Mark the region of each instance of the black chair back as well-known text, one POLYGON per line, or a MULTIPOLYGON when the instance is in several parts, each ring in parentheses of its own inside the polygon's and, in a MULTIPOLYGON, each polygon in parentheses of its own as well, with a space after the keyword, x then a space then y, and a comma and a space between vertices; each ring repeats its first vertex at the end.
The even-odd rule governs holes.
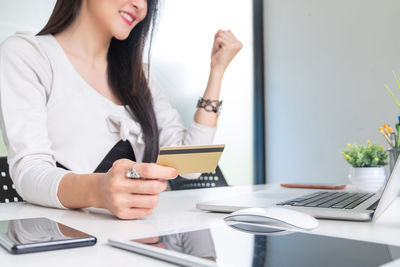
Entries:
POLYGON ((15 185, 13 183, 9 174, 9 167, 7 161, 7 157, 0 157, 0 203, 4 203, 17 202, 23 201, 23 200, 18 194, 15 189, 15 185))
POLYGON ((183 178, 179 176, 178 177, 174 179, 169 181, 170 186, 172 190, 183 190, 187 189, 208 188, 216 187, 229 186, 228 185, 218 165, 216 169, 214 172, 208 173, 204 173, 197 179, 189 179, 183 178))
MULTIPOLYGON (((179 176, 173 180, 169 181, 170 186, 172 190, 183 190, 188 189, 207 188, 228 186, 225 178, 218 165, 214 172, 207 173, 203 173, 198 179, 189 179, 183 178, 179 176)), ((7 161, 7 157, 0 157, 0 203, 19 202, 23 200, 15 190, 15 186, 9 174, 9 167, 7 161)))

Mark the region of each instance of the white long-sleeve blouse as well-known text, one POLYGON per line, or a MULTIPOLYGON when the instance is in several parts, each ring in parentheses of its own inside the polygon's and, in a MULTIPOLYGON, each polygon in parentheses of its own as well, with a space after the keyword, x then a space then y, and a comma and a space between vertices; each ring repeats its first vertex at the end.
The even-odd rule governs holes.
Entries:
MULTIPOLYGON (((129 114, 124 106, 116 104, 99 93, 86 82, 74 68, 58 41, 51 35, 36 36, 28 32, 19 32, 6 39, 0 46, 0 124, 4 142, 7 148, 10 173, 18 193, 27 201, 46 206, 64 208, 57 197, 58 186, 62 178, 68 171, 55 165, 57 161, 74 173, 92 173, 112 147, 121 140, 128 140, 132 147, 138 162, 143 159, 144 145, 141 127, 129 114)), ((200 125, 193 121, 189 128, 185 129, 178 113, 170 104, 167 98, 161 91, 156 79, 151 79, 150 85, 160 136, 160 146, 211 144, 217 128, 200 125)))

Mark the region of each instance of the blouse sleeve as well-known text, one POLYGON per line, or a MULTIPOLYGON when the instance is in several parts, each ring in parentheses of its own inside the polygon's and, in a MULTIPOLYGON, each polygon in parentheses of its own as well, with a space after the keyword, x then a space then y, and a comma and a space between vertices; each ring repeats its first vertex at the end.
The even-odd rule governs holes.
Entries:
POLYGON ((193 121, 188 129, 184 127, 179 114, 171 105, 167 97, 162 92, 157 80, 152 79, 150 83, 153 97, 155 112, 159 129, 160 141, 160 147, 167 146, 194 145, 207 145, 212 143, 216 132, 217 127, 211 127, 202 125, 193 121))
POLYGON ((50 62, 33 35, 23 34, 16 34, 3 42, 0 47, 0 125, 4 141, 7 147, 10 170, 10 174, 18 192, 22 198, 31 203, 52 207, 64 208, 57 196, 58 186, 62 178, 68 171, 56 167, 56 162, 47 131, 47 119, 46 106, 52 82, 52 74, 50 62))

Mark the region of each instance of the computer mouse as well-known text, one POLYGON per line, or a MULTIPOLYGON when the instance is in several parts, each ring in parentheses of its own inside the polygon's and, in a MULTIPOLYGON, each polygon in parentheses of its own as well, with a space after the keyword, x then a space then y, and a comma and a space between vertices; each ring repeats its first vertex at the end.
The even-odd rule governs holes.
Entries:
POLYGON ((237 211, 230 214, 223 219, 229 221, 256 223, 280 227, 286 227, 291 226, 306 230, 310 230, 316 228, 319 224, 318 220, 308 214, 297 211, 291 209, 275 207, 269 207, 265 208, 248 208, 237 211))
POLYGON ((292 234, 296 232, 291 229, 286 229, 274 227, 269 226, 269 225, 257 223, 242 222, 232 221, 225 221, 226 224, 230 227, 236 230, 244 232, 258 235, 273 236, 280 235, 278 236, 292 234))

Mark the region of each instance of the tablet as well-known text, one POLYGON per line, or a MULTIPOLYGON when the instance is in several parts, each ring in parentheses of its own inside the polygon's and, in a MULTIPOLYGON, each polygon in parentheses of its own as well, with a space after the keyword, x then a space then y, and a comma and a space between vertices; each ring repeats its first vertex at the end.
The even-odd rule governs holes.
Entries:
POLYGON ((303 232, 281 231, 264 231, 256 227, 256 232, 249 232, 250 227, 243 227, 242 223, 231 223, 231 226, 220 224, 201 229, 174 232, 170 233, 123 240, 110 239, 109 243, 113 246, 169 262, 185 266, 238 266, 242 267, 251 266, 268 266, 272 267, 279 266, 322 266, 326 267, 331 266, 378 266, 392 261, 400 257, 400 247, 361 241, 317 235, 303 232))
POLYGON ((92 236, 62 224, 46 218, 29 218, 27 219, 21 219, 0 221, 0 245, 13 254, 19 254, 44 251, 62 249, 95 245, 97 240, 92 236))

